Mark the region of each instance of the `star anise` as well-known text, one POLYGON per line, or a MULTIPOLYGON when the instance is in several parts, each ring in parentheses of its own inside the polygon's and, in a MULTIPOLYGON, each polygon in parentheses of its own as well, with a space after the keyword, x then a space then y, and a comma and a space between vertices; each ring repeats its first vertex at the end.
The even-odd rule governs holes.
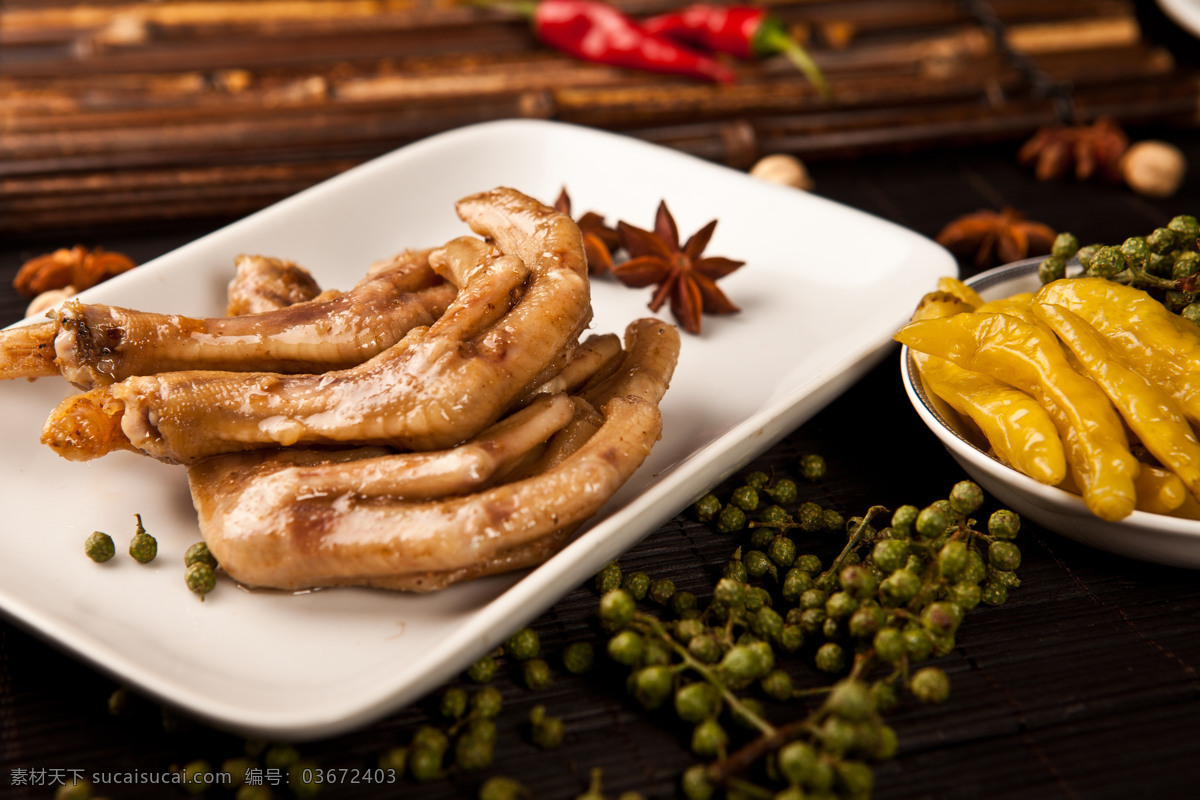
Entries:
POLYGON ((1040 180, 1062 179, 1072 167, 1077 180, 1087 180, 1095 174, 1114 182, 1121 182, 1120 159, 1129 146, 1129 140, 1117 123, 1111 117, 1099 117, 1090 125, 1069 126, 1060 124, 1041 127, 1018 151, 1017 160, 1022 165, 1034 165, 1036 177, 1040 180))
POLYGON ((1001 211, 982 210, 962 216, 945 226, 937 236, 937 241, 960 257, 973 256, 975 265, 981 267, 1010 262, 1031 256, 1049 253, 1056 235, 1055 231, 1045 224, 1029 220, 1021 213, 1011 208, 1005 208, 1001 211))
POLYGON ((701 317, 703 313, 728 314, 740 311, 716 284, 717 280, 741 267, 745 263, 721 257, 701 257, 717 225, 715 218, 690 237, 681 247, 676 223, 664 200, 658 205, 653 233, 619 220, 617 229, 630 258, 613 266, 613 272, 625 285, 636 287, 657 286, 648 307, 656 312, 669 300, 672 314, 686 332, 697 334, 701 333, 701 317))
MULTIPOLYGON (((620 237, 615 229, 606 225, 603 216, 589 210, 576 220, 583 236, 585 252, 587 259, 589 274, 600 275, 611 272, 613 264, 613 254, 621 245, 620 237)), ((555 209, 571 217, 571 200, 564 186, 555 203, 555 209)))
POLYGON ((127 256, 118 252, 106 251, 99 247, 92 250, 78 245, 72 248, 61 248, 53 252, 30 259, 21 266, 13 280, 13 287, 21 294, 28 297, 34 297, 46 291, 71 286, 77 291, 82 291, 134 267, 134 262, 127 256))

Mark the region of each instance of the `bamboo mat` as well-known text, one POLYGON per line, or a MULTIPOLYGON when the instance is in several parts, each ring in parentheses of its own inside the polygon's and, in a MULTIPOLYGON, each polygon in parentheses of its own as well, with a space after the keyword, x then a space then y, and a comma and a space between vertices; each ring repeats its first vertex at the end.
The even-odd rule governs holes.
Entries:
MULTIPOLYGON (((411 141, 470 123, 517 117, 553 119, 618 131, 740 168, 771 152, 790 152, 812 159, 1022 139, 1044 124, 1112 115, 1124 124, 1195 125, 1200 117, 1198 71, 1146 36, 1136 5, 1126 0, 797 0, 770 4, 821 64, 837 95, 827 102, 782 58, 737 65, 738 83, 727 87, 582 63, 540 45, 525 21, 506 13, 447 0, 167 0, 158 2, 6 0, 0 12, 0 233, 24 233, 72 227, 240 216, 411 141)), ((634 16, 681 6, 678 0, 616 0, 634 16)))

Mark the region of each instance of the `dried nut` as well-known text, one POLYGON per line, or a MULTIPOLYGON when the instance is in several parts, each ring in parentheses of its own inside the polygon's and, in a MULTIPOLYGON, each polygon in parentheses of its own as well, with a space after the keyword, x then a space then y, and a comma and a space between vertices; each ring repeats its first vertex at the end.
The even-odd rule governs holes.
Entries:
POLYGON ((253 81, 253 76, 249 71, 242 69, 224 69, 216 71, 213 75, 213 80, 218 88, 231 94, 237 94, 249 89, 253 81))
POLYGON ((96 44, 114 46, 129 46, 147 43, 151 36, 150 24, 141 12, 125 12, 114 15, 109 23, 94 35, 93 40, 96 44))
POLYGON ((43 313, 76 294, 76 290, 72 285, 57 289, 53 289, 43 292, 33 299, 26 310, 25 317, 34 317, 43 313))
POLYGON ((820 29, 825 42, 831 49, 840 51, 848 49, 858 33, 858 27, 853 23, 848 21, 832 20, 821 25, 820 29))
POLYGON ((1150 197, 1163 198, 1173 195, 1180 187, 1187 171, 1187 160, 1183 153, 1173 145, 1163 141, 1149 140, 1136 143, 1129 148, 1122 158, 1120 166, 1122 176, 1129 187, 1139 193, 1150 197))
POLYGON ((761 158, 750 170, 750 175, 771 182, 790 186, 811 192, 815 187, 815 183, 809 174, 803 162, 793 156, 785 154, 773 154, 761 158))

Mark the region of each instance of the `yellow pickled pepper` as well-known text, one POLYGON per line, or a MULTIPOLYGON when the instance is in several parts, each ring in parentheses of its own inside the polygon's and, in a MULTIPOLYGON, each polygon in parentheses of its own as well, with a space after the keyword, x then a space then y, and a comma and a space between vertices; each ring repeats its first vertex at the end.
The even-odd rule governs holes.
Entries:
POLYGON ((957 298, 972 309, 978 309, 985 302, 975 289, 957 278, 949 276, 942 276, 937 283, 937 291, 957 298))
POLYGON ((1019 316, 1024 312, 1030 310, 1033 299, 1033 292, 1025 292, 985 302, 974 310, 984 313, 1014 311, 1019 316))
POLYGON ((1044 302, 1036 302, 1033 307, 1035 314, 1049 326, 1074 355, 1085 371, 1105 393, 1147 450, 1161 463, 1177 474, 1190 491, 1200 498, 1200 443, 1179 406, 1169 394, 1127 364, 1119 352, 1093 327, 1078 315, 1064 307, 1044 302))
POLYGON ((1143 463, 1136 481, 1138 497, 1137 510, 1160 514, 1168 514, 1178 511, 1190 497, 1193 497, 1178 475, 1169 470, 1143 463))
MULTIPOLYGON (((975 423, 1001 460, 1042 483, 1056 485, 1064 479, 1067 471, 1066 458, 1061 440, 1053 421, 1043 407, 1030 395, 1008 384, 982 373, 965 369, 945 359, 913 350, 911 354, 924 386, 944 401, 959 414, 975 423)), ((956 292, 952 294, 932 293, 924 298, 914 315, 914 319, 935 319, 972 311, 967 298, 956 292)))
POLYGON ((1022 390, 1035 397, 1054 420, 1085 502, 1094 515, 1107 520, 1119 520, 1132 512, 1136 504, 1135 481, 1140 465, 1130 451, 1121 420, 1101 388, 1072 368, 1061 345, 1046 328, 1006 314, 973 312, 944 318, 911 322, 893 337, 915 350, 949 360, 966 369, 982 372, 1022 390))
POLYGON ((1122 353, 1126 364, 1169 393, 1179 404, 1185 416, 1195 425, 1200 425, 1200 327, 1172 313, 1145 291, 1103 279, 1083 277, 1057 280, 1045 285, 1035 294, 1035 302, 1061 306, 1075 313, 1095 328, 1113 348, 1122 353))
MULTIPOLYGON (((1188 500, 1196 502, 1179 477, 1171 471, 1161 467, 1142 462, 1137 476, 1134 480, 1137 498, 1136 510, 1160 514, 1177 514, 1188 500)), ((1067 479, 1058 484, 1058 488, 1076 495, 1081 495, 1081 490, 1068 473, 1067 479)))

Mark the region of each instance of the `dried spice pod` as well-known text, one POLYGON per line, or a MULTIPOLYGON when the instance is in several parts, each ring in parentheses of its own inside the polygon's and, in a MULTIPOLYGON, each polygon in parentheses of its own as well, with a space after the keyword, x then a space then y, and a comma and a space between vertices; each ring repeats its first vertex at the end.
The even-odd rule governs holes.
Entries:
POLYGON ((1047 225, 1027 219, 1024 214, 1011 208, 1005 208, 1000 211, 982 210, 964 215, 947 224, 936 237, 938 242, 960 257, 971 256, 975 264, 980 267, 1016 261, 1029 256, 1049 253, 1057 232, 1047 225))
MULTIPOLYGON (((594 211, 587 211, 575 220, 579 227, 583 237, 589 273, 593 275, 601 275, 611 271, 613 263, 613 255, 621 246, 620 236, 616 230, 605 223, 604 217, 594 211)), ((555 208, 568 216, 572 216, 572 202, 564 186, 554 204, 555 208)))
POLYGON ((1042 127, 1020 149, 1017 156, 1018 164, 1035 167, 1035 174, 1039 180, 1052 180, 1064 177, 1071 171, 1078 180, 1086 180, 1095 175, 1114 182, 1121 182, 1120 161, 1129 146, 1129 140, 1116 121, 1109 117, 1100 117, 1088 125, 1069 126, 1060 124, 1042 127))
POLYGON ((717 280, 741 267, 745 263, 726 258, 702 255, 718 222, 714 219, 694 234, 681 246, 675 221, 665 202, 659 202, 653 233, 619 220, 618 230, 631 259, 613 266, 613 272, 622 283, 633 287, 657 286, 648 307, 655 312, 669 299, 672 314, 687 332, 697 334, 701 333, 701 318, 704 313, 724 314, 735 313, 740 310, 716 284, 717 280))
POLYGON ((63 248, 31 259, 21 266, 13 281, 14 289, 25 297, 33 298, 47 291, 72 286, 77 291, 82 291, 134 267, 134 262, 122 253, 106 251, 99 247, 92 250, 78 245, 72 248, 63 248))

